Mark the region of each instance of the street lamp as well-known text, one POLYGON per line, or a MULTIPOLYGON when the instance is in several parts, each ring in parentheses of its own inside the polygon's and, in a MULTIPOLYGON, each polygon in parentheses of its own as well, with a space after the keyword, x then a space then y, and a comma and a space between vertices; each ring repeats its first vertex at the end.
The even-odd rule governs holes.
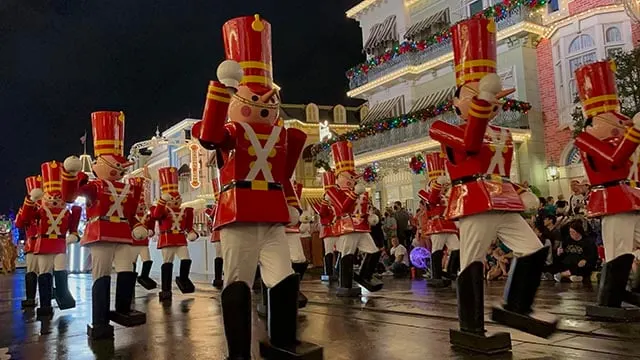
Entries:
POLYGON ((559 173, 559 168, 552 161, 545 169, 547 177, 547 182, 552 182, 557 180, 560 178, 559 173))

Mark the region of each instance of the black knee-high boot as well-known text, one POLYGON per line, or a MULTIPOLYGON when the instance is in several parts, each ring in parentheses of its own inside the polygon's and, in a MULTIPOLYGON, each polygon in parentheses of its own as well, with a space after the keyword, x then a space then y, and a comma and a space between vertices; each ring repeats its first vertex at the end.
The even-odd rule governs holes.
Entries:
POLYGON ((340 262, 339 281, 339 285, 336 291, 336 295, 340 297, 356 297, 361 295, 361 291, 359 287, 353 287, 353 269, 354 257, 353 253, 348 255, 343 255, 340 259, 339 264, 340 262))
POLYGON ((546 338, 555 332, 557 325, 557 319, 553 316, 549 314, 539 313, 534 313, 532 307, 536 293, 540 283, 542 273, 548 253, 549 247, 543 247, 537 251, 528 255, 515 258, 510 269, 504 295, 504 304, 500 307, 494 307, 492 313, 492 319, 497 322, 540 337, 546 338))
POLYGON ((381 254, 380 250, 378 252, 371 254, 364 254, 364 258, 361 264, 360 268, 359 273, 354 275, 354 280, 371 292, 380 291, 383 286, 383 282, 373 277, 376 267, 379 261, 381 254))
POLYGON ((251 291, 247 285, 241 281, 237 281, 228 285, 221 293, 221 302, 223 315, 224 329, 226 337, 229 354, 228 360, 251 360, 251 291))
POLYGON ((152 267, 153 261, 151 260, 147 260, 142 263, 142 269, 140 274, 137 279, 137 282, 146 289, 149 290, 155 289, 157 287, 157 283, 149 277, 150 271, 152 267))
POLYGON ((443 256, 443 250, 435 250, 431 255, 431 260, 430 264, 431 270, 431 278, 426 280, 427 285, 430 287, 437 288, 448 287, 452 282, 448 279, 443 278, 442 264, 443 256))
POLYGON ((68 273, 65 269, 61 271, 54 271, 55 285, 55 298, 58 305, 61 310, 75 308, 76 304, 75 300, 69 290, 68 285, 68 273))
POLYGON ((297 275, 294 274, 281 281, 272 288, 268 290, 268 326, 269 342, 260 342, 260 351, 262 356, 267 359, 323 359, 323 352, 322 348, 314 344, 304 342, 297 340, 296 332, 297 328, 297 295, 299 292, 299 280, 297 275))
POLYGON ((119 272, 117 275, 116 291, 115 306, 115 311, 110 311, 110 319, 119 324, 128 327, 137 326, 146 323, 146 314, 132 309, 132 299, 136 281, 137 273, 133 272, 119 272))
POLYGON ((94 281, 92 288, 92 323, 87 326, 87 335, 93 340, 112 338, 114 329, 109 323, 110 291, 111 276, 104 276, 94 281))
POLYGON ((223 285, 222 273, 223 271, 223 259, 220 257, 218 257, 214 259, 214 279, 212 284, 215 288, 220 289, 222 289, 223 285))
MULTIPOLYGON (((308 262, 304 262, 302 263, 292 263, 292 267, 294 271, 299 277, 299 281, 301 281, 308 267, 308 262)), ((298 308, 304 308, 307 304, 308 300, 306 296, 300 291, 298 295, 298 308)))
POLYGON ((602 268, 600 281, 598 291, 597 304, 587 306, 586 311, 587 316, 599 319, 619 321, 633 321, 640 320, 640 309, 636 308, 621 308, 622 301, 631 300, 626 291, 626 287, 634 259, 634 254, 625 254, 605 263, 602 268))
POLYGON ((456 279, 458 271, 460 270, 460 250, 452 250, 454 251, 450 251, 449 257, 449 261, 447 265, 447 273, 446 275, 449 279, 454 280, 456 279))
POLYGON ((38 288, 40 300, 40 307, 37 308, 37 318, 45 318, 53 316, 53 309, 51 305, 52 296, 53 288, 53 278, 51 273, 46 273, 38 275, 38 288))
POLYGON ((25 287, 26 299, 22 301, 21 305, 23 309, 26 308, 32 308, 37 306, 36 299, 35 301, 37 291, 38 283, 38 275, 34 272, 27 272, 25 275, 25 287))
POLYGON ((450 341, 452 345, 481 353, 490 354, 508 351, 511 349, 511 341, 509 333, 502 332, 493 334, 486 333, 484 326, 484 265, 480 262, 474 262, 465 268, 458 276, 456 290, 457 290, 458 312, 460 330, 450 329, 450 341))
POLYGON ((161 267, 161 291, 159 294, 159 301, 171 301, 172 295, 171 286, 171 282, 173 270, 173 263, 164 263, 161 267))
POLYGON ((180 272, 178 277, 176 277, 176 283, 181 292, 185 294, 195 292, 195 287, 189 277, 192 260, 188 259, 183 259, 185 260, 181 260, 180 267, 180 272))
POLYGON ((326 253, 323 260, 324 269, 324 273, 321 278, 321 281, 328 282, 332 281, 332 279, 334 272, 334 263, 333 265, 334 258, 334 254, 332 253, 326 253))

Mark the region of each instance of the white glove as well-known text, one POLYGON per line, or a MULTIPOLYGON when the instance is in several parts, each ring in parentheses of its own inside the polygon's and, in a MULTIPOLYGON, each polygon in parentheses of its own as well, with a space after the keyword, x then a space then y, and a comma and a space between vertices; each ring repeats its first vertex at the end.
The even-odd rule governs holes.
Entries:
POLYGON ((63 164, 64 170, 73 175, 77 174, 82 168, 82 163, 78 157, 74 156, 69 156, 64 160, 63 164))
POLYGON ((169 201, 173 198, 172 197, 171 195, 167 193, 163 193, 161 196, 161 199, 165 201, 169 201))
POLYGON ((502 90, 502 86, 500 78, 497 74, 493 73, 489 73, 482 78, 479 82, 478 87, 479 92, 478 94, 478 98, 489 102, 493 103, 497 100, 496 95, 502 90))
POLYGON ((148 236, 149 238, 153 237, 155 233, 154 230, 149 229, 148 232, 148 236))
POLYGON ((66 237, 66 243, 69 244, 77 243, 79 240, 79 239, 78 235, 74 234, 68 234, 66 237))
POLYGON ((198 234, 196 232, 192 231, 190 231, 187 235, 187 240, 190 241, 194 241, 198 238, 198 234))
POLYGON ((301 223, 299 227, 300 232, 303 233, 309 233, 311 229, 310 224, 308 223, 301 223))
POLYGON ((299 218, 300 216, 298 211, 295 207, 291 206, 288 206, 289 217, 289 221, 290 221, 288 225, 291 226, 298 224, 299 218))
POLYGON ((43 198, 44 194, 43 190, 39 188, 34 188, 36 189, 32 189, 30 193, 30 199, 35 202, 40 200, 43 198))
POLYGON ((132 237, 136 240, 141 240, 145 239, 148 235, 148 233, 147 229, 143 226, 139 225, 134 228, 132 232, 132 237))
POLYGON ((636 113, 638 114, 635 114, 632 120, 633 120, 634 127, 637 129, 640 129, 640 113, 636 113))
POLYGON ((217 76, 220 82, 227 87, 233 88, 237 88, 244 74, 242 68, 239 63, 233 60, 225 60, 218 66, 217 71, 217 76))
POLYGON ((358 195, 362 194, 366 191, 366 187, 361 183, 357 183, 354 188, 354 192, 358 195))
POLYGON ((530 191, 526 191, 519 195, 525 207, 525 211, 528 211, 537 210, 540 204, 539 201, 538 197, 530 191))
POLYGON ((445 176, 440 176, 436 178, 436 182, 441 185, 445 185, 449 183, 449 178, 445 176))
POLYGON ((368 217, 368 221, 369 225, 374 226, 378 224, 379 222, 379 217, 375 214, 370 214, 368 217))
POLYGON ((312 219, 311 214, 308 213, 310 212, 305 211, 304 210, 302 214, 299 218, 300 223, 304 223, 302 224, 308 223, 306 224, 310 223, 312 219))

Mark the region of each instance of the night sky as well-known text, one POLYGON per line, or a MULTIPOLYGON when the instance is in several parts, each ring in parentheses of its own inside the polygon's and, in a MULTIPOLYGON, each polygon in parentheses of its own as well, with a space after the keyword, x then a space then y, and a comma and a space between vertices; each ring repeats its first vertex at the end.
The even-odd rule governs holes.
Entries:
POLYGON ((50 160, 63 160, 66 156, 83 152, 79 137, 88 132, 88 151, 92 154, 90 112, 101 110, 123 110, 126 115, 126 153, 133 143, 150 138, 158 125, 161 131, 187 117, 200 118, 208 81, 214 78, 217 65, 224 60, 221 27, 230 18, 258 13, 272 24, 274 79, 282 88, 283 101, 287 103, 304 103, 357 105, 359 101, 346 99, 347 80, 344 75, 347 69, 363 60, 361 32, 357 22, 346 18, 345 11, 360 1, 356 0, 248 0, 232 1, 210 0, 143 0, 85 1, 1 0, 0 7, 0 122, 4 131, 0 145, 0 185, 0 214, 12 207, 17 210, 25 194, 24 177, 39 173, 41 163, 50 160))

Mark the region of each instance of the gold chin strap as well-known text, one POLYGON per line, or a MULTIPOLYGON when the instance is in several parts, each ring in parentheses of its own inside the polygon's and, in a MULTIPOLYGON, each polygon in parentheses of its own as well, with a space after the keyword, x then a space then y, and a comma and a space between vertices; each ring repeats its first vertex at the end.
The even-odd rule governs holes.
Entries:
POLYGON ((270 109, 274 110, 279 108, 279 101, 274 103, 265 103, 255 102, 251 100, 241 97, 236 93, 232 95, 232 98, 240 102, 254 107, 270 109))

